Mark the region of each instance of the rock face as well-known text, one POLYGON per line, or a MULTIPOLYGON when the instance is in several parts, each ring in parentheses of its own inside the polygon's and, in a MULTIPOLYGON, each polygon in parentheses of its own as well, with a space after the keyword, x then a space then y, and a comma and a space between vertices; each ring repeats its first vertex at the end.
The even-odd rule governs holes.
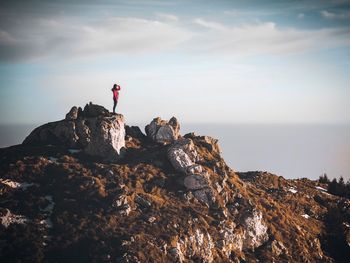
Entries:
POLYGON ((125 147, 125 136, 124 119, 122 115, 118 114, 114 115, 109 113, 104 107, 90 103, 85 106, 83 111, 74 106, 67 114, 65 120, 49 123, 36 128, 23 142, 24 145, 63 145, 74 148, 82 148, 85 153, 94 156, 101 157, 107 160, 117 160, 120 156, 122 147, 125 147))
POLYGON ((167 144, 171 143, 176 140, 179 136, 180 125, 175 117, 172 117, 168 122, 158 117, 158 118, 153 119, 151 123, 145 127, 145 130, 148 137, 155 142, 162 144, 167 144))

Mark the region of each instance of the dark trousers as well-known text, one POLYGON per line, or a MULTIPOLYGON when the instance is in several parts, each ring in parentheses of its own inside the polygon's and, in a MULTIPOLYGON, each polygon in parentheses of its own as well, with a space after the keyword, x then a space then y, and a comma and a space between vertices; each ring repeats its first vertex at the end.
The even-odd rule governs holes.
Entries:
POLYGON ((114 113, 115 113, 116 105, 117 107, 118 100, 114 99, 113 112, 114 113))

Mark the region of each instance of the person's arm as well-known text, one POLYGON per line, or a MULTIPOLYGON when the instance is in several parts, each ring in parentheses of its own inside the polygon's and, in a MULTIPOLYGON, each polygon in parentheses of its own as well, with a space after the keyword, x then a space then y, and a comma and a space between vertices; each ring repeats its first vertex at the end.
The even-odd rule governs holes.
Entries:
POLYGON ((121 88, 118 84, 117 87, 118 92, 121 88))

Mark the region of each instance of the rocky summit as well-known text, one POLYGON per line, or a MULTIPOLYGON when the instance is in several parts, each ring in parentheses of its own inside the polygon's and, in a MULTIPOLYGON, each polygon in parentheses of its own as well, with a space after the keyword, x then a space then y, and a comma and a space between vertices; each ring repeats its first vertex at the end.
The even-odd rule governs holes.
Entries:
POLYGON ((350 200, 329 194, 322 183, 303 178, 291 180, 266 172, 235 172, 225 163, 217 140, 208 136, 200 136, 193 133, 181 135, 179 121, 174 117, 167 121, 156 117, 147 125, 144 134, 139 127, 126 125, 123 115, 109 113, 104 107, 89 103, 84 109, 73 107, 63 120, 49 123, 35 129, 20 145, 0 149, 0 262, 348 262, 350 255, 350 200))

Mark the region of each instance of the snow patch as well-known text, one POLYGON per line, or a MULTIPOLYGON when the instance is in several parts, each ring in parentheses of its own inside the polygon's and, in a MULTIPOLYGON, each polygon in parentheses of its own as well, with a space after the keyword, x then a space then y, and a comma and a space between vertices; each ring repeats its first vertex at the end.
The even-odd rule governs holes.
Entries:
POLYGON ((295 194, 295 193, 299 192, 294 188, 292 187, 287 190, 289 191, 295 194))
POLYGON ((301 216, 307 219, 311 217, 307 214, 304 214, 301 216))
POLYGON ((36 185, 38 184, 31 183, 27 183, 25 182, 21 183, 9 180, 10 179, 0 179, 0 183, 1 183, 10 187, 14 189, 21 189, 25 190, 29 187, 36 185))
POLYGON ((6 228, 7 228, 12 224, 24 224, 29 221, 27 218, 21 215, 16 215, 12 213, 11 212, 9 209, 6 209, 6 213, 4 216, 0 217, 1 221, 1 224, 6 228))
POLYGON ((315 188, 321 191, 327 192, 328 190, 319 186, 316 186, 315 188))

